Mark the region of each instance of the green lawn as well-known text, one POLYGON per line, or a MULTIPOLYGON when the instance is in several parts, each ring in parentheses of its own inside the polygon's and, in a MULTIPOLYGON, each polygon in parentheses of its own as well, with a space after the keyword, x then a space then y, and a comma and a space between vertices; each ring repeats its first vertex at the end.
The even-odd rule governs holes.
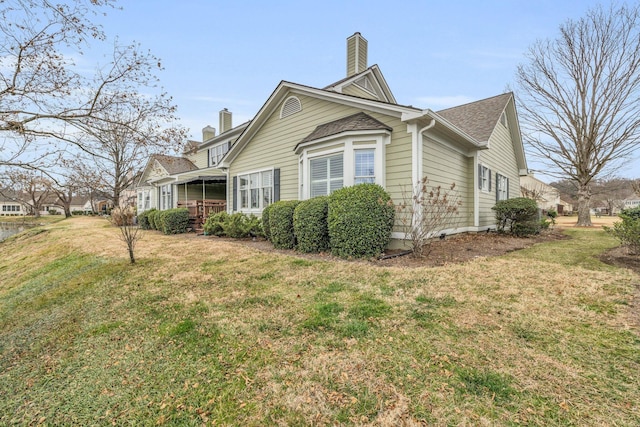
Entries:
POLYGON ((146 233, 138 248, 138 265, 128 265, 126 248, 104 219, 74 218, 27 231, 0 244, 0 424, 5 425, 353 425, 573 425, 640 425, 640 334, 631 311, 639 276, 601 263, 594 256, 617 243, 600 230, 569 229, 572 239, 539 245, 501 257, 436 268, 405 269, 376 267, 365 262, 324 262, 265 252, 211 238, 146 233))

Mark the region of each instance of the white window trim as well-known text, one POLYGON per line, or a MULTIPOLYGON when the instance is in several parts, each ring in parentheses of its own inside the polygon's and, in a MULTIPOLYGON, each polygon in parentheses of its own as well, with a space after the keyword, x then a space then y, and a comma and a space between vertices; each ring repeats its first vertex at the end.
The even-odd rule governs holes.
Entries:
POLYGON ((227 141, 220 143, 216 144, 208 148, 208 163, 209 167, 213 167, 218 166, 220 162, 225 155, 228 151, 229 143, 227 141), (219 156, 217 154, 215 155, 216 159, 213 158, 212 152, 215 152, 219 148, 225 146, 226 144, 226 151, 223 147, 219 156))
POLYGON ((363 132, 348 132, 332 137, 328 137, 299 146, 296 151, 300 156, 299 166, 300 188, 299 196, 300 200, 310 199, 310 174, 309 165, 311 159, 329 156, 338 153, 343 153, 343 187, 353 186, 355 178, 355 150, 362 149, 374 149, 374 163, 375 183, 384 188, 386 179, 385 160, 385 146, 390 143, 390 132, 365 131, 363 132))
POLYGON ((496 200, 498 201, 507 200, 508 198, 509 193, 508 189, 509 183, 509 177, 499 172, 496 172, 496 180, 495 184, 496 194, 496 200), (505 182, 505 186, 503 189, 500 182, 500 178, 503 178, 505 182), (504 198, 501 197, 501 193, 503 193, 504 197, 504 198))
POLYGON ((237 212, 241 212, 247 214, 260 214, 264 208, 263 203, 263 198, 259 196, 259 207, 251 209, 250 196, 250 191, 248 195, 249 208, 242 208, 242 202, 240 196, 241 192, 240 177, 245 175, 248 176, 252 174, 259 174, 260 184, 257 189, 262 189, 262 172, 271 172, 272 176, 271 180, 271 192, 272 204, 275 196, 275 168, 270 168, 239 172, 236 176, 237 178, 237 190, 234 195, 237 205, 237 212))
POLYGON ((481 181, 481 186, 480 190, 485 193, 490 193, 491 175, 492 172, 490 168, 486 165, 481 163, 480 166, 482 169, 482 176, 480 177, 481 181))

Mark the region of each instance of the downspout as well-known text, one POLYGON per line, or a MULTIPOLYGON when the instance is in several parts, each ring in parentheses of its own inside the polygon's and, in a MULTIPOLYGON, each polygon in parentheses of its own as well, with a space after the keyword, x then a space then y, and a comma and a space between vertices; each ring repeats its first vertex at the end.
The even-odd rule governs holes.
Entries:
POLYGON ((436 120, 432 118, 430 123, 419 130, 418 135, 418 157, 417 159, 418 175, 417 179, 415 183, 422 179, 423 169, 423 158, 424 142, 423 133, 428 130, 434 127, 436 123, 436 120))
MULTIPOLYGON (((420 182, 423 177, 423 153, 424 143, 423 132, 435 127, 436 121, 433 117, 429 124, 420 129, 417 136, 414 140, 415 144, 413 151, 414 158, 412 180, 413 178, 412 187, 412 193, 414 193, 416 187, 420 182)), ((415 214, 413 217, 413 227, 418 226, 422 221, 421 215, 422 213, 414 197, 413 199, 413 207, 415 214)))

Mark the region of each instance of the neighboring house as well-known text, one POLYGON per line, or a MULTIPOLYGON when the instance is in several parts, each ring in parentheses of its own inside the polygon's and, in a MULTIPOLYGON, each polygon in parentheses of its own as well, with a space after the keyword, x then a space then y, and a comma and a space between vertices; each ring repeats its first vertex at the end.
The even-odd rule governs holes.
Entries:
POLYGON ((549 185, 529 174, 525 176, 520 177, 521 196, 530 198, 535 200, 539 209, 546 211, 550 211, 552 210, 562 214, 568 206, 560 197, 560 191, 554 187, 549 185))
MULTIPOLYGON (((403 190, 408 190, 424 176, 429 177, 429 185, 448 188, 454 182, 462 203, 459 215, 443 232, 479 231, 495 227, 495 214, 490 208, 499 200, 520 196, 520 177, 526 175, 527 167, 513 93, 507 93, 438 112, 398 104, 377 65, 367 66, 367 42, 358 32, 347 39, 347 77, 324 88, 316 88, 284 81, 277 86, 252 121, 228 130, 221 124, 222 134, 209 133, 202 143, 192 145, 183 158, 171 158, 176 162, 190 160, 179 172, 170 172, 157 157, 149 160, 138 187, 138 204, 145 209, 152 207, 163 209, 177 205, 179 200, 190 200, 200 188, 205 199, 209 197, 207 183, 221 184, 222 190, 214 197, 226 197, 227 211, 260 215, 264 207, 278 200, 304 199, 329 193, 341 187, 362 183, 377 183, 385 188, 396 203, 402 202, 403 190)), ((398 225, 392 234, 397 240, 405 237, 398 225)))
POLYGON ((13 191, 9 190, 0 191, 0 216, 10 216, 27 215, 29 208, 26 204, 19 199, 13 191))

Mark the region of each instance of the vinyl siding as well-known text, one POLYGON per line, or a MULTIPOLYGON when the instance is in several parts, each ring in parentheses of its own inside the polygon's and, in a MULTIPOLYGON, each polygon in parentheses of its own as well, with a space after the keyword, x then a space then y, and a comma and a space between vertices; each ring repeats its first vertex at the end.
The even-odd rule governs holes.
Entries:
POLYGON ((479 162, 487 166, 491 169, 491 192, 486 192, 480 191, 479 201, 480 209, 479 226, 483 227, 495 225, 496 222, 494 212, 491 208, 496 204, 496 179, 495 174, 498 173, 509 178, 509 198, 518 197, 520 193, 519 182, 519 175, 518 166, 516 162, 515 153, 509 130, 499 122, 489 140, 489 149, 480 151, 479 156, 479 162))
MULTIPOLYGON (((303 106, 302 111, 283 119, 279 118, 280 106, 277 106, 272 114, 249 143, 230 165, 229 184, 229 206, 233 206, 233 196, 231 186, 232 177, 242 173, 272 168, 279 168, 281 172, 280 181, 280 200, 297 200, 299 193, 299 156, 294 151, 295 146, 318 126, 359 112, 363 110, 297 94, 303 106)), ((410 178, 411 135, 407 133, 406 125, 396 118, 364 110, 367 114, 393 128, 391 144, 385 146, 386 154, 386 185, 389 192, 397 197, 400 193, 399 184, 404 183, 410 178)))
POLYGON ((425 136, 423 151, 423 175, 429 179, 428 188, 440 186, 445 191, 449 191, 458 195, 461 202, 458 213, 451 223, 450 228, 459 228, 473 226, 473 174, 474 168, 472 159, 453 147, 425 136), (452 184, 456 183, 453 191, 450 190, 452 184))
POLYGON ((204 148, 206 149, 201 149, 196 152, 196 153, 185 156, 190 160, 200 169, 207 168, 208 166, 208 149, 204 148))
POLYGON ((379 98, 378 97, 363 89, 353 84, 352 84, 343 88, 342 93, 349 95, 355 96, 368 99, 379 100, 379 98))

